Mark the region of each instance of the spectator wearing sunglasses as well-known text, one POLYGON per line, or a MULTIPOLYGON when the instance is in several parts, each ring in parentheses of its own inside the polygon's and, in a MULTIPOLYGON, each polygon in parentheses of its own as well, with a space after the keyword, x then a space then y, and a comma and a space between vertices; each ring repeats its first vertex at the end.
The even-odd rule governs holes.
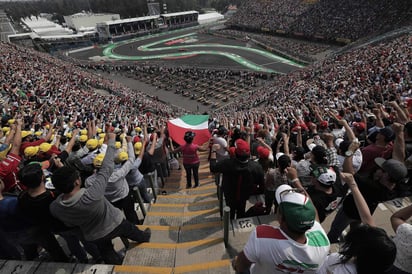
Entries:
POLYGON ((313 202, 313 203, 317 210, 319 217, 320 224, 324 221, 327 216, 335 210, 341 202, 346 193, 342 191, 342 189, 336 185, 337 175, 333 169, 323 166, 318 166, 311 172, 312 176, 312 184, 308 187, 307 191, 313 202))
POLYGON ((296 169, 289 167, 287 172, 290 183, 298 188, 293 188, 289 185, 284 184, 278 187, 275 194, 279 207, 278 216, 279 226, 263 225, 257 226, 250 236, 243 250, 235 258, 232 263, 234 270, 238 272, 242 272, 250 269, 250 273, 314 273, 322 263, 329 251, 330 245, 325 232, 319 223, 316 209, 298 179, 296 169))

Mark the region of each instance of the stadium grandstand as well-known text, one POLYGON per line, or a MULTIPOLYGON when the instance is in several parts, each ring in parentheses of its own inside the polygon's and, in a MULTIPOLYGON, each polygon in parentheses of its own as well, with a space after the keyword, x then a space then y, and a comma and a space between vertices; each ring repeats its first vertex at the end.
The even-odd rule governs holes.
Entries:
POLYGON ((252 31, 267 32, 281 34, 286 34, 301 38, 318 39, 331 42, 335 41, 346 44, 368 35, 375 35, 390 30, 390 28, 411 24, 411 6, 409 1, 390 1, 382 0, 370 2, 352 0, 342 1, 312 1, 290 0, 275 1, 257 0, 246 0, 234 16, 226 23, 230 27, 252 31))
MULTIPOLYGON (((50 54, 10 42, 0 42, 0 250, 0 273, 273 273, 412 274, 412 7, 409 0, 387 1, 245 0, 224 25, 200 26, 201 14, 193 11, 97 22, 97 30, 102 46, 97 44, 97 36, 70 39, 74 34, 47 21, 33 17, 25 20, 39 44, 48 43, 55 37, 63 50, 50 54), (70 51, 72 42, 83 39, 89 46, 70 51)), ((9 35, 10 41, 25 40, 26 34, 9 35)))
POLYGON ((8 40, 8 36, 16 33, 16 32, 11 24, 9 19, 6 14, 5 11, 0 9, 0 41, 7 42, 8 40))
POLYGON ((68 27, 73 29, 78 32, 91 31, 95 31, 96 29, 96 24, 99 23, 108 21, 113 20, 119 20, 121 15, 117 14, 99 14, 95 13, 81 12, 82 13, 71 14, 73 15, 64 16, 64 18, 65 22, 68 27))
POLYGON ((115 41, 129 38, 138 35, 138 36, 150 33, 158 32, 166 29, 170 30, 194 26, 198 24, 198 11, 186 11, 182 12, 164 14, 133 18, 108 21, 97 24, 97 29, 99 36, 102 41, 106 41, 106 39, 115 41))

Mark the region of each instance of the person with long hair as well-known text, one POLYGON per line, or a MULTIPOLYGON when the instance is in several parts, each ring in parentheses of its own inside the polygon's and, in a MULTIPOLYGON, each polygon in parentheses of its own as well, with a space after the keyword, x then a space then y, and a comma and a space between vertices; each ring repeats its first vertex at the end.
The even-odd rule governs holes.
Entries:
POLYGON ((192 172, 193 174, 194 182, 195 182, 194 186, 195 188, 199 186, 199 176, 198 172, 200 163, 200 160, 197 151, 205 151, 208 149, 192 143, 195 137, 195 133, 191 131, 187 131, 184 136, 184 141, 186 142, 184 145, 180 146, 172 151, 171 153, 182 152, 183 160, 183 165, 186 172, 186 188, 188 189, 192 187, 192 172))
MULTIPOLYGON (((265 178, 265 200, 266 214, 270 214, 275 201, 275 192, 278 187, 283 184, 288 184, 288 181, 286 171, 287 167, 291 167, 291 160, 289 156, 285 154, 278 157, 277 162, 277 168, 270 168, 265 178)), ((275 213, 277 210, 277 205, 275 202, 275 213)))
POLYGON ((318 269, 317 274, 343 274, 386 273, 391 268, 396 256, 396 248, 395 244, 382 228, 376 227, 367 204, 358 187, 353 175, 349 173, 341 173, 341 178, 348 186, 352 193, 359 214, 361 218, 362 224, 351 229, 344 238, 344 240, 339 252, 330 254, 325 260, 322 266, 318 269))

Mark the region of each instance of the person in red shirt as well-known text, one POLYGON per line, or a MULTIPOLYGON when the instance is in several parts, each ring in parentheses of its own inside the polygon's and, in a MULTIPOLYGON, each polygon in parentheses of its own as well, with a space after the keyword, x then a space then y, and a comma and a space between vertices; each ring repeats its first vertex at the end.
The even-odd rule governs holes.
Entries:
POLYGON ((46 136, 39 139, 40 140, 35 140, 34 141, 33 136, 30 131, 23 131, 21 135, 21 142, 20 153, 22 154, 24 153, 24 149, 29 146, 39 146, 51 138, 53 133, 53 127, 50 127, 48 132, 46 136))
POLYGON ((2 192, 7 192, 18 193, 25 189, 25 187, 19 183, 18 178, 17 180, 18 167, 22 158, 19 153, 21 146, 21 131, 22 121, 21 119, 17 119, 15 124, 12 128, 9 134, 14 134, 14 137, 12 147, 5 159, 0 162, 0 177, 3 181, 5 186, 2 192))
MULTIPOLYGON (((182 152, 183 156, 183 165, 185 169, 186 173, 186 188, 192 188, 191 178, 192 180, 192 172, 194 179, 195 183, 194 187, 199 187, 199 177, 198 173, 200 162, 197 151, 205 151, 208 149, 197 145, 192 143, 195 136, 195 133, 191 131, 187 131, 184 136, 185 144, 175 149, 172 153, 182 152)), ((208 143, 204 144, 208 146, 208 143)))

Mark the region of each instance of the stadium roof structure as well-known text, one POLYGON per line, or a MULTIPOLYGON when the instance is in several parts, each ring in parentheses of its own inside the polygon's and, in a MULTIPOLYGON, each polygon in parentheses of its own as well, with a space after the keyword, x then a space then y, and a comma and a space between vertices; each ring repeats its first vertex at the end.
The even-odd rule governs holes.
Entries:
POLYGON ((107 21, 99 24, 111 25, 120 24, 136 22, 148 20, 155 19, 159 18, 159 15, 155 15, 153 16, 138 17, 134 18, 120 19, 119 20, 107 21))
POLYGON ((82 17, 99 16, 106 16, 115 15, 112 13, 98 13, 82 12, 78 12, 80 13, 71 14, 73 15, 68 15, 68 17, 77 18, 82 17))
POLYGON ((193 11, 194 10, 190 11, 178 12, 173 13, 161 14, 161 16, 166 17, 171 17, 176 16, 187 15, 196 13, 198 14, 199 12, 197 11, 193 11))
POLYGON ((32 32, 37 34, 40 36, 61 35, 68 35, 73 33, 73 31, 60 25, 50 21, 45 18, 33 16, 21 20, 32 32))
POLYGON ((218 21, 224 19, 224 16, 221 14, 217 12, 210 12, 212 13, 200 14, 199 13, 198 20, 199 24, 206 24, 218 21))

